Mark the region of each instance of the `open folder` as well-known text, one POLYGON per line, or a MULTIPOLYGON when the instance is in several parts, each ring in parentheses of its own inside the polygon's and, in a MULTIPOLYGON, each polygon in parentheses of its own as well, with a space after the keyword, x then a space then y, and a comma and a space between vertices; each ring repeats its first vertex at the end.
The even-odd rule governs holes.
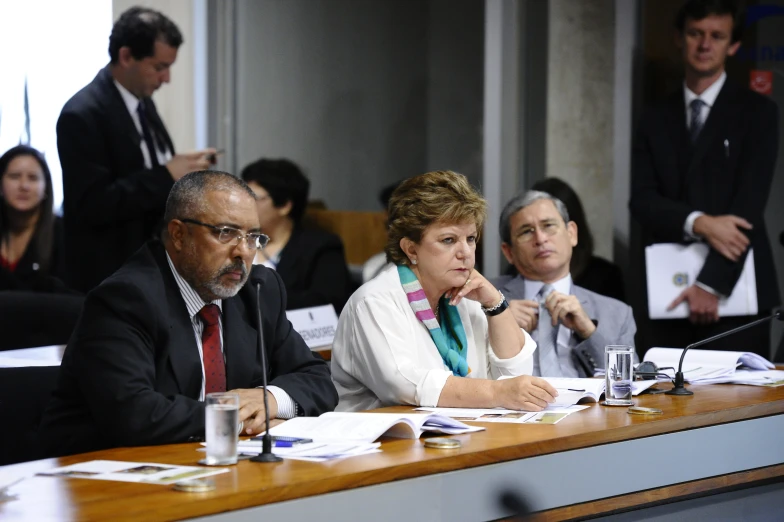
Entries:
MULTIPOLYGON (((672 310, 667 312, 667 307, 684 290, 695 282, 709 252, 709 245, 702 243, 695 243, 688 245, 662 243, 645 247, 649 315, 651 319, 666 319, 685 318, 689 316, 689 309, 687 303, 682 303, 672 310)), ((754 315, 758 314, 756 280, 754 261, 754 253, 751 249, 746 258, 742 272, 730 296, 719 300, 719 313, 720 317, 754 315)))

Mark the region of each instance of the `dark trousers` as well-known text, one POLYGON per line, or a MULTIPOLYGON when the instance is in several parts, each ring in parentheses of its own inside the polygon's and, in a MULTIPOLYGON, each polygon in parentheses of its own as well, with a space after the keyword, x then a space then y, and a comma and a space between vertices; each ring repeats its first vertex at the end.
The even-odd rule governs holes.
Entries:
MULTIPOLYGON (((685 319, 661 320, 651 320, 651 347, 683 348, 692 343, 711 337, 770 315, 770 311, 764 311, 756 316, 742 316, 721 318, 718 323, 706 325, 695 325, 685 319)), ((771 325, 767 322, 727 336, 699 347, 700 349, 733 351, 757 353, 767 359, 771 360, 770 345, 770 333, 771 325)))

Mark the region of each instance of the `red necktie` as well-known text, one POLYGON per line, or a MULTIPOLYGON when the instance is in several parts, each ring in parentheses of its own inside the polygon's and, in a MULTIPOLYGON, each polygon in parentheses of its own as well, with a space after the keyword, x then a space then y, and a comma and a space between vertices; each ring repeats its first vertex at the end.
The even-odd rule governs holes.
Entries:
POLYGON ((204 325, 202 336, 203 362, 205 375, 205 395, 209 393, 226 391, 226 383, 225 366, 221 347, 220 330, 219 326, 220 310, 218 306, 214 304, 208 304, 203 307, 198 314, 204 325))

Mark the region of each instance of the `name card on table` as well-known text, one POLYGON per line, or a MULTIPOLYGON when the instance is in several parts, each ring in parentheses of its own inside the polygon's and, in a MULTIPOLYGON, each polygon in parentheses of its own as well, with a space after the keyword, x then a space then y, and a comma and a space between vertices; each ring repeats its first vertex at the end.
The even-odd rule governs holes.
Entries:
POLYGON ((322 305, 322 306, 292 310, 286 312, 287 317, 292 324, 294 329, 298 332, 305 341, 308 347, 312 349, 332 344, 335 336, 338 319, 337 315, 332 305, 322 305))

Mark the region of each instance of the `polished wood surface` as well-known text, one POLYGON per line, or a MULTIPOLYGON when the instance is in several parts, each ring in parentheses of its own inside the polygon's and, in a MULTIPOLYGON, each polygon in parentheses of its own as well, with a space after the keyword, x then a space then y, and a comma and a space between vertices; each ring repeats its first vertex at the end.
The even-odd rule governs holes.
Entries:
MULTIPOLYGON (((255 464, 245 460, 230 468, 230 472, 214 477, 217 489, 207 493, 181 493, 164 486, 36 476, 25 480, 12 489, 19 497, 0 503, 0 520, 141 519, 145 517, 163 520, 174 520, 218 513, 331 492, 563 451, 784 413, 784 389, 729 385, 694 386, 695 396, 673 397, 665 395, 648 395, 635 398, 636 405, 663 409, 663 415, 651 416, 628 415, 626 408, 609 408, 594 404, 554 425, 485 424, 487 431, 457 436, 464 443, 461 449, 446 451, 423 448, 423 440, 384 439, 381 453, 351 458, 326 464, 292 461, 275 464, 255 464)), ((201 456, 197 444, 179 444, 157 447, 123 448, 22 464, 0 468, 5 473, 29 475, 55 467, 97 459, 194 465, 201 456)), ((404 406, 379 411, 409 411, 404 406)))

